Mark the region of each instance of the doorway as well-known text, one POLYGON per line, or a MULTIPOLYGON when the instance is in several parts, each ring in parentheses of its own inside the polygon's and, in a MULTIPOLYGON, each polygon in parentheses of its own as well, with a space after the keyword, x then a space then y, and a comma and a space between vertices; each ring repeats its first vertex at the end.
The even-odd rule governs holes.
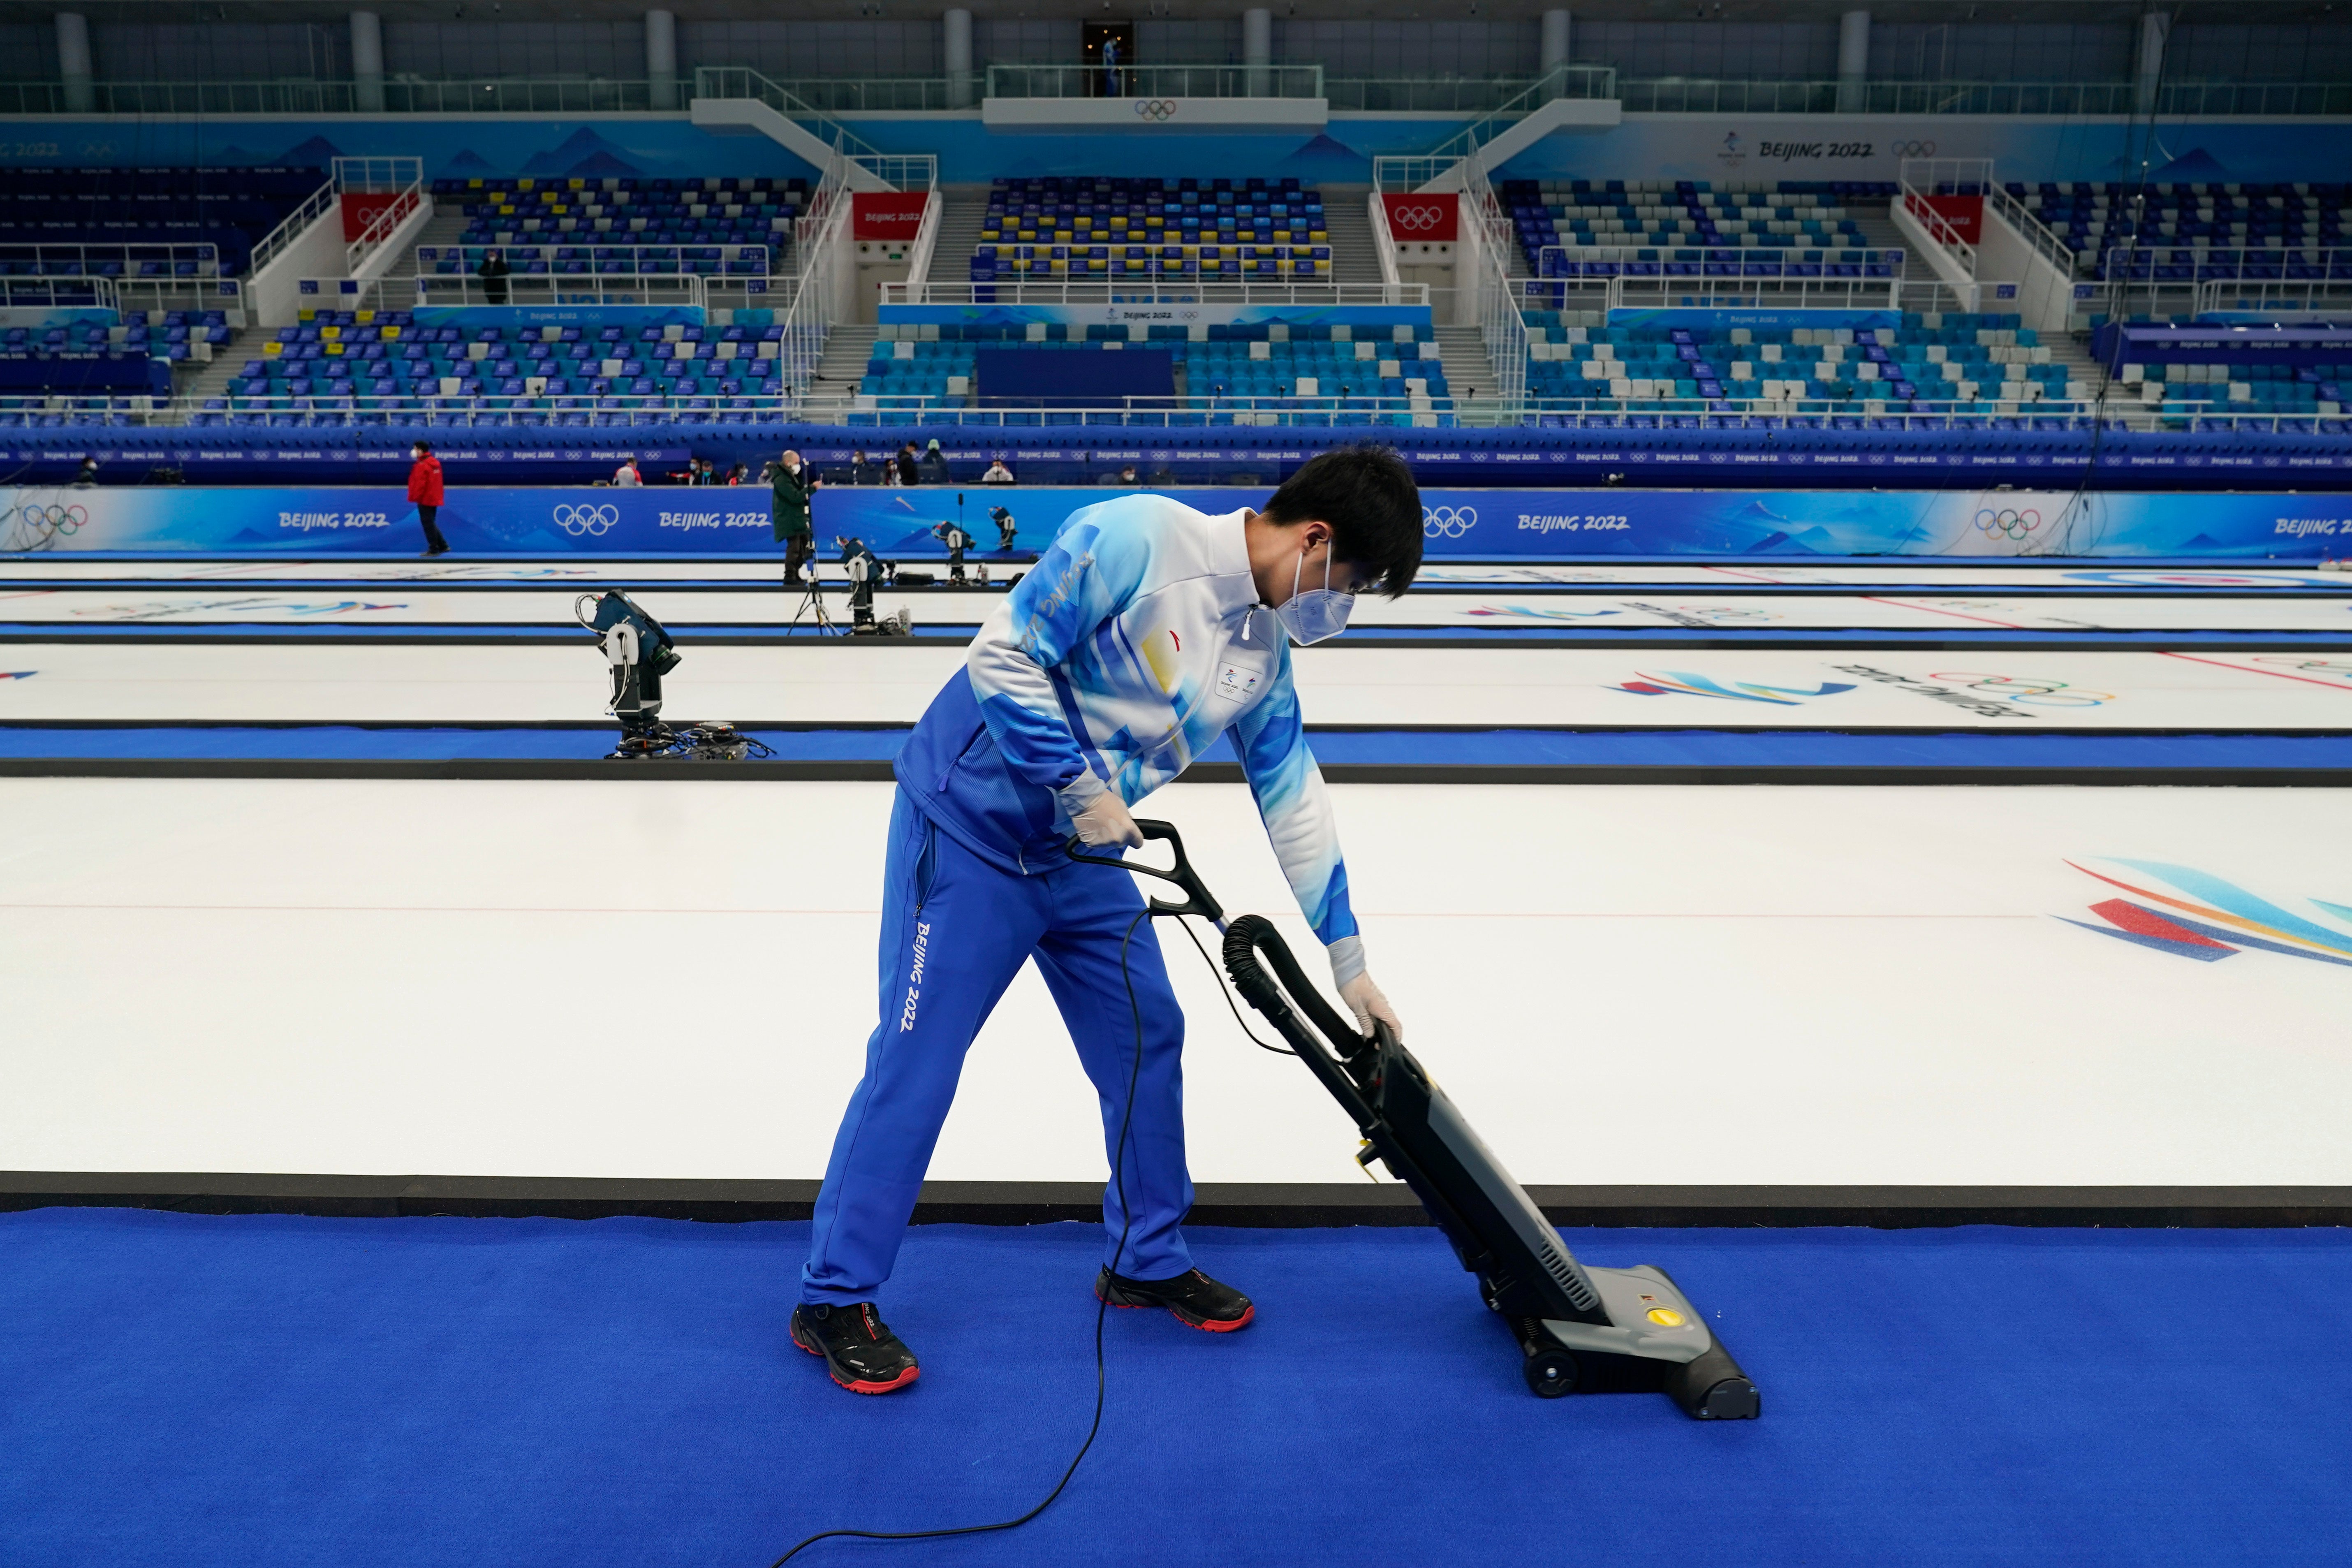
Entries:
POLYGON ((1086 96, 1127 97, 1134 91, 1135 27, 1131 21, 1082 23, 1082 61, 1087 67, 1086 96))

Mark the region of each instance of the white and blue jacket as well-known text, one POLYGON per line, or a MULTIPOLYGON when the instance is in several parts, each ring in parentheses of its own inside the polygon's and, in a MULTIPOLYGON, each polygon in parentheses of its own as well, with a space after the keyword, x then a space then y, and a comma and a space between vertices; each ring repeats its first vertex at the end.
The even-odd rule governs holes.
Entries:
POLYGON ((929 819, 976 854, 1007 870, 1032 875, 1062 866, 1073 816, 1108 788, 1131 805, 1181 773, 1223 733, 1231 733, 1275 851, 1300 908, 1329 952, 1337 983, 1343 985, 1365 969, 1328 792, 1305 740, 1286 637, 1258 595, 1246 551, 1244 511, 1212 517, 1162 497, 1136 493, 1072 513, 1039 561, 983 624, 960 674, 934 700, 896 763, 896 775, 929 819))

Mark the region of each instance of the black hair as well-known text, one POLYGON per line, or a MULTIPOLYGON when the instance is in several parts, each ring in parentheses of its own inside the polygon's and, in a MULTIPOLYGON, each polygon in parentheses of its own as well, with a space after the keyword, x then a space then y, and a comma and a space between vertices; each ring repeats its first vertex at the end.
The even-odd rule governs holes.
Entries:
POLYGON ((433 452, 433 448, 430 443, 422 439, 418 439, 412 442, 415 447, 424 453, 429 455, 433 452))
POLYGON ((1380 592, 1392 598, 1402 595, 1412 583, 1422 561, 1424 521, 1417 487, 1408 464, 1391 448, 1366 445, 1332 448, 1311 458, 1283 482, 1261 513, 1277 525, 1322 521, 1334 531, 1333 555, 1375 579, 1380 592))

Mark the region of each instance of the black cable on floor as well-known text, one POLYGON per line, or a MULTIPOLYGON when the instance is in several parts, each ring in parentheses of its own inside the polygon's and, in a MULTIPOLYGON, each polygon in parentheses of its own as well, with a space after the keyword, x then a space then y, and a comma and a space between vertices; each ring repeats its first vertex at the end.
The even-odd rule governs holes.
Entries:
MULTIPOLYGON (((1043 1500, 1018 1517, 998 1522, 908 1531, 883 1531, 845 1528, 821 1531, 800 1542, 770 1566, 779 1568, 817 1541, 837 1537, 907 1541, 994 1532, 1014 1529, 1035 1519, 1061 1495, 1095 1441, 1104 1413, 1107 1387, 1103 1338, 1108 1301, 1099 1294, 1095 1335, 1095 1356, 1097 1384, 1096 1404, 1088 1433, 1060 1479, 1043 1500)), ((1123 1225, 1109 1269, 1116 1276, 1132 1225, 1132 1213, 1124 1183, 1124 1156, 1139 1077, 1143 1042, 1139 1007, 1129 967, 1129 950, 1134 931, 1150 915, 1148 908, 1138 910, 1121 941, 1121 972, 1129 997, 1135 1035, 1135 1049, 1121 1125, 1114 1152, 1114 1184, 1123 1213, 1123 1225)))

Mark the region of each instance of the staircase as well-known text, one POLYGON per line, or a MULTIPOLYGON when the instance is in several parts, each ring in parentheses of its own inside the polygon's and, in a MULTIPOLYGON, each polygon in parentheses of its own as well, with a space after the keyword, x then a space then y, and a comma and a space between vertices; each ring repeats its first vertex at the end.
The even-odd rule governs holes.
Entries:
POLYGON ((834 326, 826 336, 824 353, 813 374, 809 395, 799 416, 807 423, 840 425, 856 393, 879 331, 877 325, 845 323, 834 326))
POLYGON ((1380 284, 1383 279, 1368 212, 1370 185, 1328 185, 1323 187, 1326 228, 1332 251, 1332 278, 1335 282, 1380 284))
POLYGON ((415 307, 414 275, 421 269, 416 258, 417 247, 452 247, 459 243, 469 221, 464 215, 461 203, 455 201, 438 205, 406 257, 395 261, 383 279, 377 308, 386 310, 410 310, 415 307))
POLYGON ((927 281, 962 283, 969 278, 969 264, 984 226, 990 187, 984 184, 943 184, 939 187, 943 204, 927 281))
POLYGON ((269 334, 266 329, 254 327, 233 330, 229 342, 215 346, 213 361, 176 374, 173 395, 201 408, 203 399, 226 397, 227 381, 241 375, 247 361, 260 357, 260 342, 269 334))
POLYGON ((1444 375, 1457 405, 1475 399, 1482 404, 1493 402, 1498 379, 1487 352, 1482 330, 1476 326, 1439 326, 1434 329, 1444 375))

